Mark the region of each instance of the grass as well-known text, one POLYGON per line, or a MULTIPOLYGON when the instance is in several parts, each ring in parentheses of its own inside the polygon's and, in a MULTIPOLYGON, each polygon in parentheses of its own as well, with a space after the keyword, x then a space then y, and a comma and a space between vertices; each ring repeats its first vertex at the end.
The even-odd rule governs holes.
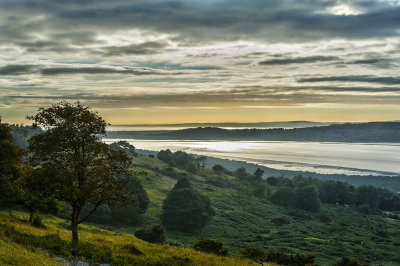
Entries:
POLYGON ((36 228, 26 222, 27 214, 20 212, 14 212, 15 217, 11 218, 5 212, 0 212, 0 265, 62 265, 51 258, 56 256, 68 259, 74 255, 84 261, 111 263, 115 265, 256 265, 253 262, 236 257, 223 257, 199 252, 192 249, 147 243, 138 239, 130 234, 107 230, 89 225, 80 225, 80 244, 78 250, 75 250, 75 254, 70 242, 70 232, 65 229, 65 220, 49 216, 43 219, 46 228, 36 228))
MULTIPOLYGON (((196 241, 207 238, 223 242, 231 254, 239 254, 241 250, 247 247, 253 247, 276 251, 309 255, 316 255, 316 263, 324 265, 329 265, 340 260, 343 255, 363 261, 368 261, 375 265, 400 265, 400 256, 398 252, 400 245, 400 221, 386 218, 379 214, 364 215, 358 212, 355 208, 324 204, 319 212, 315 213, 294 209, 289 209, 274 205, 265 197, 260 198, 253 195, 252 190, 246 187, 235 178, 226 174, 218 175, 211 170, 206 168, 197 175, 187 174, 193 186, 202 193, 209 197, 216 214, 206 226, 201 230, 192 234, 171 231, 167 232, 167 239, 171 242, 187 247, 192 247, 196 241), (284 220, 286 223, 279 224, 278 220, 284 220)), ((140 169, 149 173, 146 177, 139 177, 150 198, 150 206, 145 216, 145 223, 150 224, 160 223, 159 216, 163 200, 175 183, 175 179, 148 169, 140 169)), ((142 165, 150 165, 154 168, 166 169, 168 165, 156 159, 140 156, 133 160, 142 165)), ((134 226, 121 229, 127 232, 132 232, 137 228, 134 226)), ((272 192, 277 188, 270 186, 268 190, 272 192)), ((183 171, 174 168, 175 173, 183 171)))

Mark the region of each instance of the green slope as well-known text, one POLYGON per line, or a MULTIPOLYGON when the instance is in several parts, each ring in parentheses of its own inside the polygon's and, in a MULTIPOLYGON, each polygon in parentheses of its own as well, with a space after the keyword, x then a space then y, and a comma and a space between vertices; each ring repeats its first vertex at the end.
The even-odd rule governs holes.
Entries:
MULTIPOLYGON (((400 221, 386 218, 379 214, 371 215, 363 215, 352 207, 348 207, 324 204, 319 212, 315 213, 294 209, 288 209, 274 205, 268 201, 268 197, 259 198, 254 196, 251 190, 242 184, 234 177, 226 175, 216 175, 212 170, 205 168, 197 175, 188 174, 182 170, 174 168, 174 172, 167 172, 168 165, 156 159, 143 156, 134 159, 137 166, 133 169, 147 171, 147 176, 139 176, 150 198, 150 204, 149 209, 145 215, 145 225, 159 223, 162 201, 176 182, 177 173, 187 176, 197 190, 209 196, 216 213, 210 222, 201 230, 192 234, 187 234, 179 232, 168 232, 167 237, 169 241, 188 247, 200 239, 207 238, 222 241, 233 254, 238 254, 240 250, 249 246, 284 252, 294 252, 304 254, 313 254, 317 256, 317 262, 326 266, 344 256, 348 256, 364 261, 370 261, 377 265, 398 265, 400 261, 400 255, 398 251, 400 247, 400 221)), ((135 227, 122 229, 128 232, 133 232, 135 227)))
MULTIPOLYGON (((147 243, 138 239, 132 235, 115 231, 105 230, 92 225, 82 225, 80 228, 80 242, 79 251, 77 256, 80 260, 88 262, 106 263, 110 263, 114 265, 217 265, 256 265, 255 263, 235 257, 224 257, 198 252, 191 249, 147 243), (138 250, 143 254, 137 254, 131 250, 138 250)), ((68 223, 64 220, 50 216, 44 219, 45 229, 33 227, 26 222, 27 214, 20 212, 14 212, 14 218, 9 217, 5 212, 0 212, 0 265, 64 265, 54 260, 54 257, 60 257, 68 259, 71 255, 66 247, 70 244, 70 232, 64 227, 68 223)))

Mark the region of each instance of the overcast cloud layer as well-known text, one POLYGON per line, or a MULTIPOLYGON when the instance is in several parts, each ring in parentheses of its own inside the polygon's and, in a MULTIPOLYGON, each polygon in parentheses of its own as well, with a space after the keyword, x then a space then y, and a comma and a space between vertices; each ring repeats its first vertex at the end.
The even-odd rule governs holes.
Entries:
POLYGON ((316 119, 310 113, 321 111, 320 120, 347 120, 343 112, 352 108, 366 110, 364 117, 356 116, 362 120, 395 120, 400 104, 400 0, 310 0, 304 1, 282 0, 207 0, 199 1, 179 0, 175 1, 155 0, 140 1, 124 0, 70 0, 64 1, 42 0, 0 0, 0 113, 6 121, 23 121, 21 114, 61 100, 79 100, 103 112, 113 122, 136 123, 144 119, 135 119, 136 110, 149 119, 148 123, 166 122, 196 122, 191 111, 186 118, 179 113, 179 119, 167 119, 158 108, 171 108, 170 116, 191 108, 213 108, 218 121, 234 121, 247 118, 230 117, 231 110, 255 110, 248 120, 267 121, 284 119, 277 114, 268 116, 264 108, 292 108, 297 116, 301 107, 305 119, 316 119))

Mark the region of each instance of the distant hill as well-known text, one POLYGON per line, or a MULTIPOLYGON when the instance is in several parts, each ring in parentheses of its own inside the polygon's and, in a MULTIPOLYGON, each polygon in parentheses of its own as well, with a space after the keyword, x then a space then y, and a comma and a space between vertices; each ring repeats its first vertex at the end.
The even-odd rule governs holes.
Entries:
POLYGON ((148 139, 174 139, 207 140, 254 140, 277 141, 310 141, 333 142, 400 142, 400 122, 371 122, 367 123, 354 123, 336 124, 325 126, 286 129, 284 128, 259 129, 255 128, 247 129, 224 129, 216 127, 201 127, 170 131, 116 131, 108 133, 108 138, 125 138, 148 139))
POLYGON ((136 128, 134 127, 141 128, 145 127, 160 128, 170 128, 177 127, 175 128, 196 127, 205 127, 238 128, 278 128, 300 128, 318 126, 326 126, 332 124, 337 124, 337 122, 324 122, 302 121, 277 121, 275 122, 267 122, 245 123, 230 122, 214 123, 192 123, 170 124, 151 124, 129 125, 111 125, 109 130, 116 130, 113 128, 136 128))

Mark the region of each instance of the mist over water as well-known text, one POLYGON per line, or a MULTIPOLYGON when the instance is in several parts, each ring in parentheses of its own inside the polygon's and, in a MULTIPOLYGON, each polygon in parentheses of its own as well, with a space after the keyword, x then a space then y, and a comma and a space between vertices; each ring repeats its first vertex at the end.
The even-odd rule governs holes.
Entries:
MULTIPOLYGON (((173 140, 142 140, 126 139, 126 141, 133 145, 138 149, 142 149, 158 151, 165 149, 169 149, 174 152, 179 150, 189 153, 227 159, 249 162, 280 170, 305 171, 323 174, 371 175, 396 175, 400 174, 400 143, 333 143, 311 142, 271 141, 195 141, 173 140)), ((105 143, 111 143, 123 139, 106 139, 105 143)))

